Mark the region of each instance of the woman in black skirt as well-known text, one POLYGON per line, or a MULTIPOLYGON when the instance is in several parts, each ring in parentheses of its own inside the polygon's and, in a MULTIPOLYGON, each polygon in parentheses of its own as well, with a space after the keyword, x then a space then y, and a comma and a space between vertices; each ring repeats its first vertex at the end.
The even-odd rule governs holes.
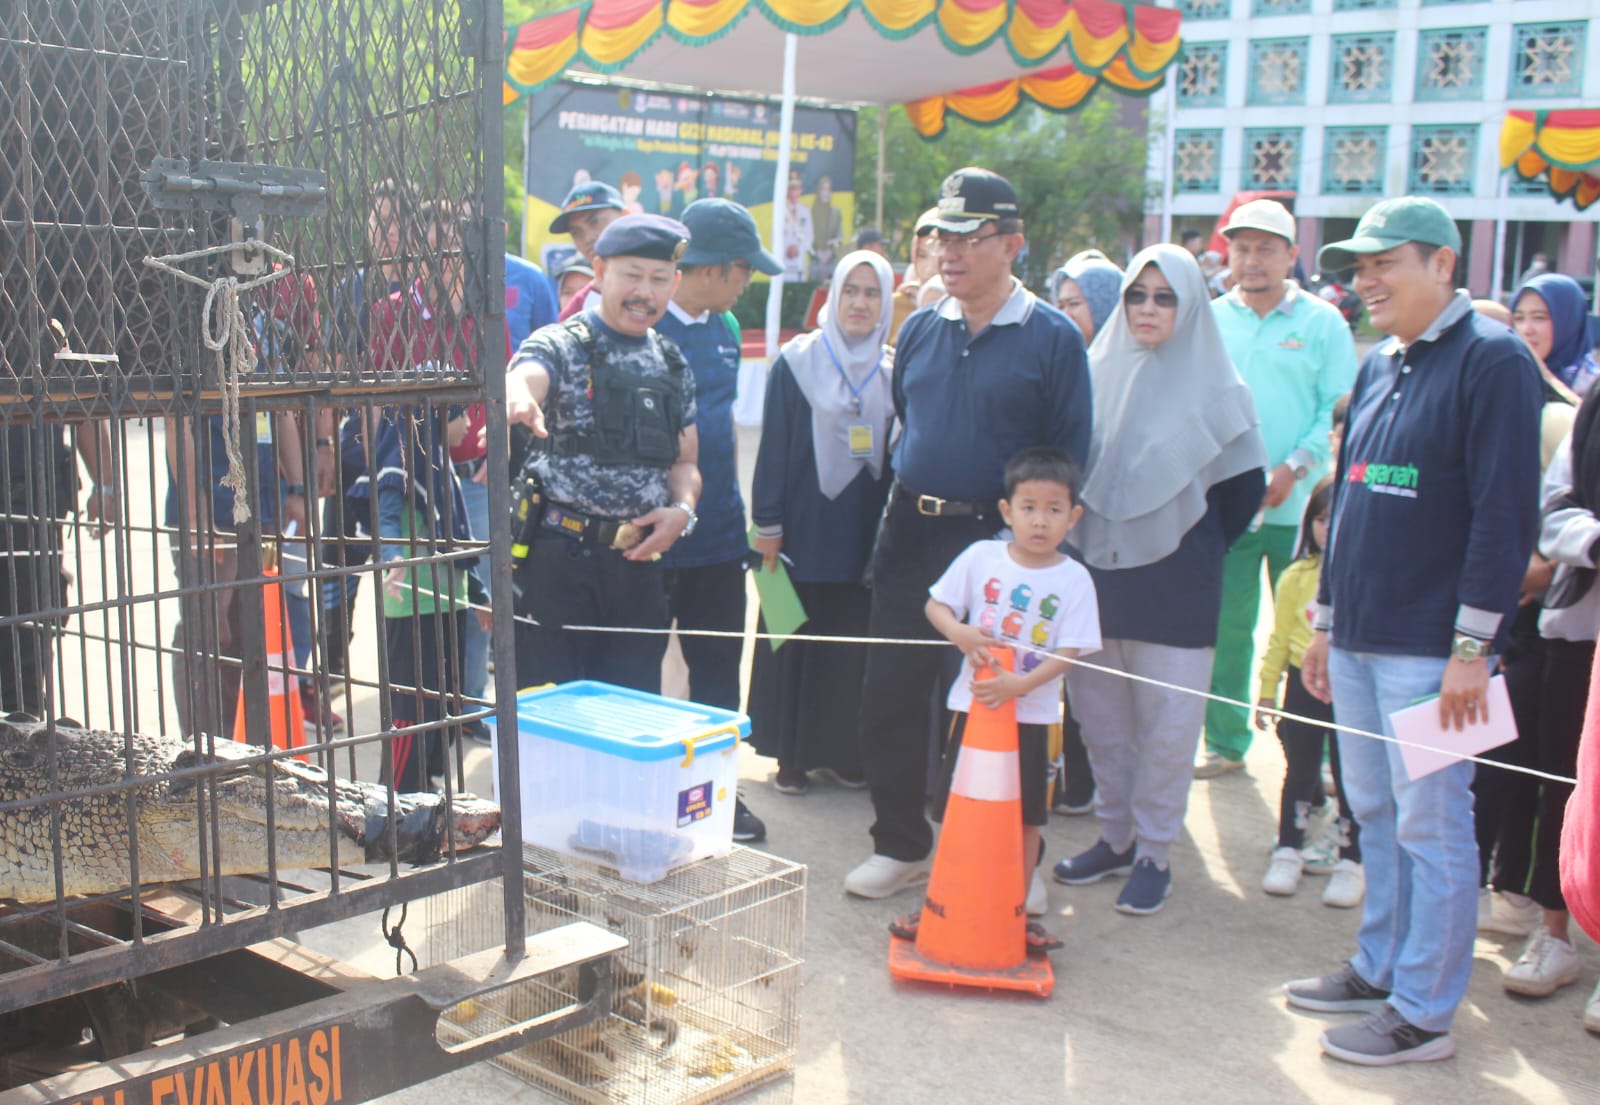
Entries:
MULTIPOLYGON (((751 503, 763 571, 773 571, 782 557, 808 617, 801 633, 848 638, 866 634, 870 595, 862 581, 888 491, 887 439, 894 413, 890 387, 891 359, 885 350, 892 310, 893 274, 886 260, 871 251, 857 251, 839 261, 817 330, 789 341, 774 364, 768 382, 751 503)), ((757 643, 748 703, 755 749, 779 760, 775 788, 788 795, 808 790, 807 771, 826 770, 845 786, 864 786, 856 733, 865 645, 788 640, 775 649, 766 641, 757 643)))

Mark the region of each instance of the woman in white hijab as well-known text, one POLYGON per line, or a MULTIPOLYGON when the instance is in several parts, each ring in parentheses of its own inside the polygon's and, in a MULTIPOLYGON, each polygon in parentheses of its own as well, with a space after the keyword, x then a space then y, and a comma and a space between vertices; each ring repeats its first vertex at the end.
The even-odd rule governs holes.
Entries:
MULTIPOLYGON (((1201 693, 1208 689, 1221 600, 1223 555, 1254 519, 1265 492, 1265 453, 1249 391, 1231 363, 1210 309, 1204 279, 1192 255, 1178 246, 1156 245, 1135 256, 1123 281, 1121 301, 1089 350, 1096 412, 1082 519, 1071 535, 1096 583, 1105 646, 1096 664, 1201 693)), ((1182 825, 1206 700, 1198 694, 1134 681, 1117 674, 1074 668, 1068 674, 1071 698, 1093 766, 1101 838, 1091 849, 1055 865, 1055 878, 1066 884, 1090 883, 1116 873, 1130 876, 1115 908, 1137 916, 1157 912, 1172 887, 1167 854, 1182 825)))
MULTIPOLYGON (((881 254, 862 250, 846 255, 837 265, 818 329, 787 342, 769 375, 751 501, 763 571, 773 570, 781 554, 808 616, 804 633, 833 636, 862 636, 867 630, 870 596, 862 581, 890 485, 886 441, 894 415, 890 384, 892 360, 885 349, 892 319, 893 271, 881 254)), ((749 703, 754 747, 779 761, 775 787, 785 794, 803 794, 809 787, 807 771, 823 769, 846 786, 865 786, 856 736, 864 645, 789 641, 776 650, 761 643, 754 656, 749 703)))

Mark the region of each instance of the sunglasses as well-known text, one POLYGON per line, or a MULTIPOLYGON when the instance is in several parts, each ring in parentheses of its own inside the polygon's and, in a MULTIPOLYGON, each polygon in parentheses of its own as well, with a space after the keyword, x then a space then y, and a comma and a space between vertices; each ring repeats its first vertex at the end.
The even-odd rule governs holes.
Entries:
POLYGON ((949 253, 959 253, 975 248, 983 242, 1002 236, 999 232, 989 234, 976 234, 960 236, 948 236, 941 234, 935 234, 933 240, 939 250, 949 253))
POLYGON ((1153 295, 1143 288, 1137 287, 1131 287, 1123 294, 1123 302, 1130 307, 1141 306, 1153 298, 1154 303, 1157 307, 1165 309, 1174 309, 1178 304, 1178 298, 1175 293, 1169 290, 1157 290, 1153 295))

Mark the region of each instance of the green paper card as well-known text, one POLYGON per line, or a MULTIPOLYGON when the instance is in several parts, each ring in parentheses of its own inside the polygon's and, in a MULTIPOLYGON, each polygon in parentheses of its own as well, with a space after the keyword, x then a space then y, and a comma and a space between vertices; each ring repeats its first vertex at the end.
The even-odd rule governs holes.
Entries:
MULTIPOLYGON (((767 571, 764 566, 758 566, 753 573, 760 606, 768 633, 775 636, 768 642, 774 651, 786 643, 785 637, 797 631, 808 619, 785 565, 780 558, 774 571, 767 571)), ((753 526, 749 534, 750 540, 754 540, 756 532, 753 526)))

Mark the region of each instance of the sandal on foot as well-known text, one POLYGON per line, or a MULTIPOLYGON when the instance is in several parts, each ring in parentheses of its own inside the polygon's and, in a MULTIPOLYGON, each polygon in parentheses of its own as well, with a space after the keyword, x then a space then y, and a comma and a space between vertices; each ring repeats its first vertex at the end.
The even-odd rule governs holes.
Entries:
POLYGON ((1027 953, 1032 954, 1044 954, 1063 948, 1065 943, 1052 934, 1036 921, 1028 921, 1025 931, 1027 953))
POLYGON ((920 909, 918 912, 897 917, 889 923, 888 928, 891 934, 898 938, 915 942, 920 922, 920 909))

